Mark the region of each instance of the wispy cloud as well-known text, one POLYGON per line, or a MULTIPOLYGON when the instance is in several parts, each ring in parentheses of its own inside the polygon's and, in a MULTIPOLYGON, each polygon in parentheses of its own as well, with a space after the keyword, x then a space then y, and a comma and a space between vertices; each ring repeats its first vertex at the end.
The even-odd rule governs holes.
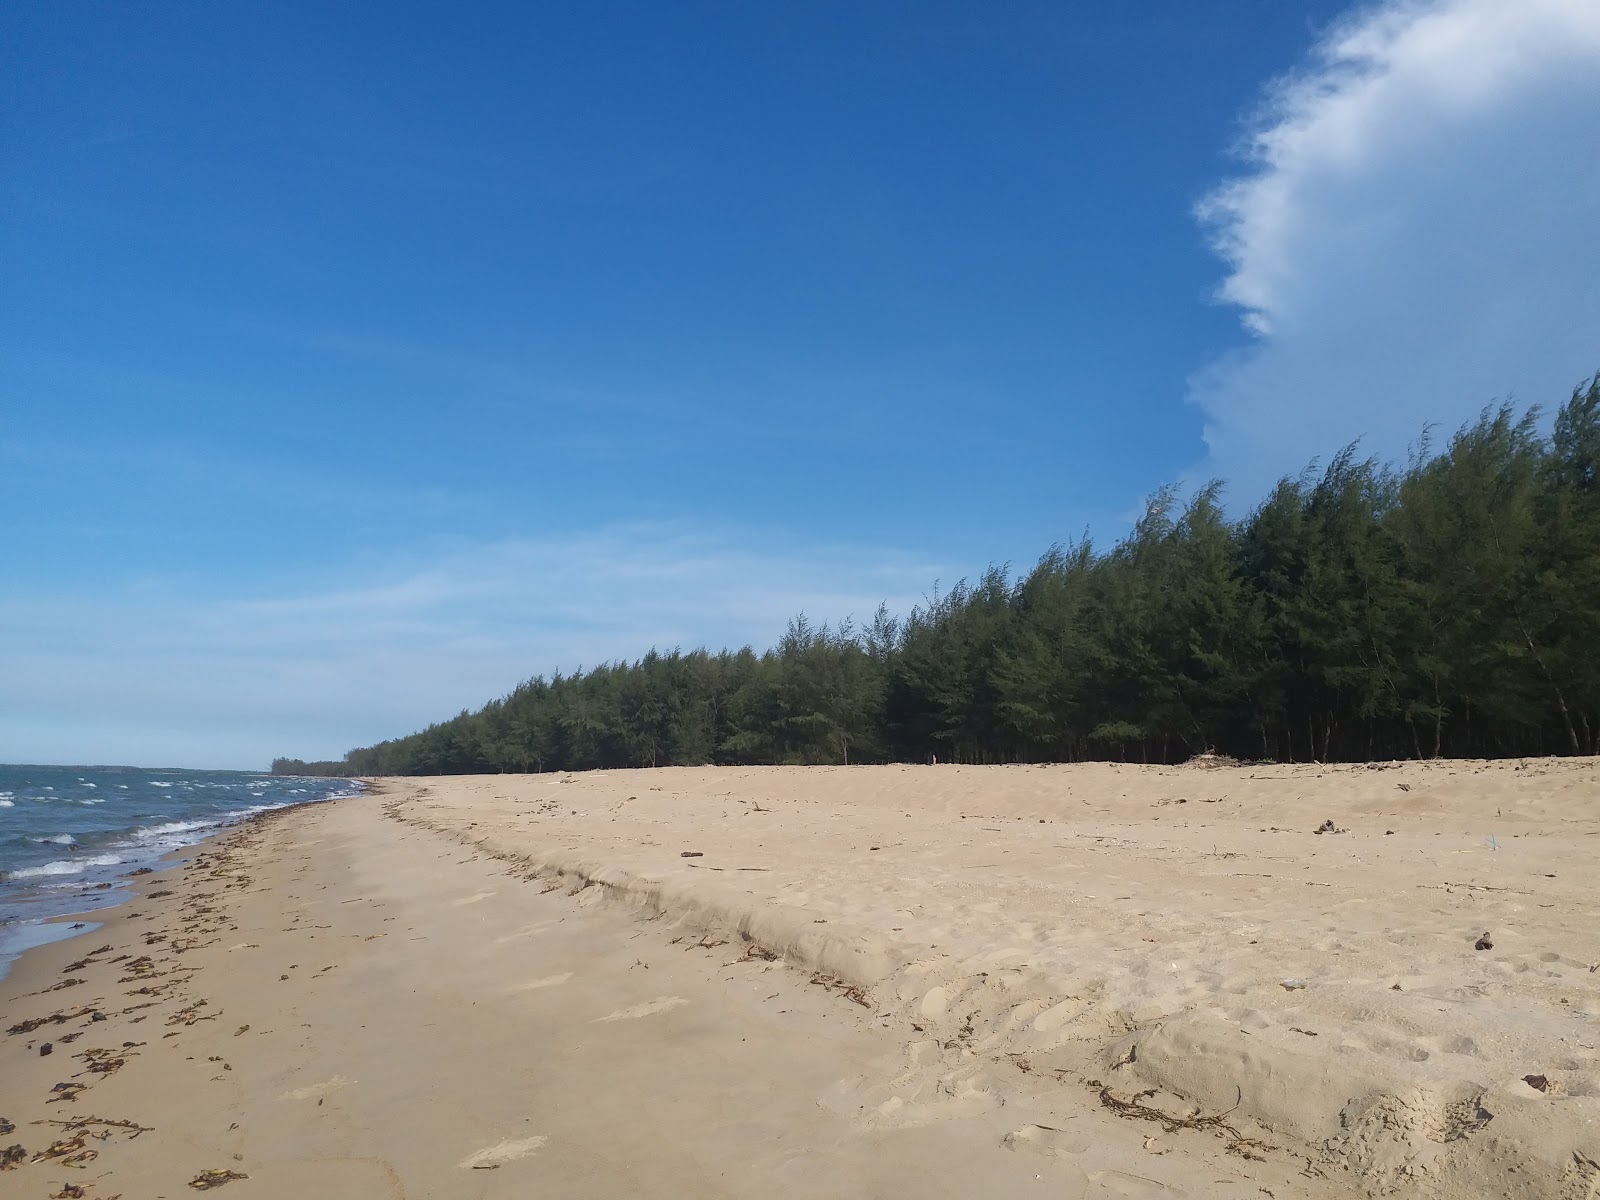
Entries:
POLYGON ((1302 68, 1273 83, 1243 148, 1250 169, 1203 200, 1198 212, 1229 268, 1218 297, 1240 308, 1253 344, 1196 374, 1190 396, 1207 415, 1208 472, 1229 477, 1240 500, 1254 499, 1276 477, 1361 436, 1372 452, 1398 456, 1427 421, 1458 422, 1499 396, 1558 402, 1600 359, 1600 87, 1600 7, 1591 0, 1393 0, 1359 10, 1328 33, 1302 68))
POLYGON ((218 595, 202 598, 147 583, 98 596, 0 601, 0 761, 114 759, 206 765, 263 765, 274 753, 335 757, 350 747, 406 732, 506 692, 527 676, 641 655, 652 647, 770 645, 798 610, 821 620, 868 616, 881 600, 902 612, 918 601, 941 567, 895 551, 852 546, 776 545, 753 531, 706 532, 669 524, 622 526, 560 538, 463 545, 424 563, 377 573, 356 588, 284 590, 267 598, 218 595))

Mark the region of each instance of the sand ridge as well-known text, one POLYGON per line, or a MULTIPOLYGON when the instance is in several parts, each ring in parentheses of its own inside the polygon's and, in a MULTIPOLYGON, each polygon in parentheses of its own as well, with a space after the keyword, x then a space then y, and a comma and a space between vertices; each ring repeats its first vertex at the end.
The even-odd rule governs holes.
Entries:
POLYGON ((1257 1119, 1283 1145, 1304 1148, 1311 1168, 1379 1193, 1584 1197, 1600 1173, 1600 903, 1592 884, 1600 837, 1600 766, 1594 759, 1533 762, 1171 768, 1121 766, 678 769, 574 775, 468 777, 389 784, 392 818, 453 836, 524 870, 527 878, 555 877, 733 936, 856 987, 905 1048, 901 1073, 861 1084, 856 1098, 884 1123, 931 1121, 1001 1103, 1011 1069, 1091 1085, 1115 1104, 1153 1087, 1174 1118, 1228 1112, 1257 1119))

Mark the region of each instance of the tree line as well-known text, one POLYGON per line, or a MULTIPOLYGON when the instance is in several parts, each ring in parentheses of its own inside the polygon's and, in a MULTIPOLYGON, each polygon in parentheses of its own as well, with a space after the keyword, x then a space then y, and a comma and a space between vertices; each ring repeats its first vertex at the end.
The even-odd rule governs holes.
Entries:
POLYGON ((1576 389, 1544 436, 1536 410, 1491 407, 1435 452, 1426 439, 1402 469, 1344 450, 1325 466, 1282 481, 1247 517, 1229 520, 1214 482, 1184 500, 1172 487, 1154 494, 1128 536, 1103 553, 1085 540, 1052 548, 1024 575, 996 566, 897 617, 881 607, 868 624, 817 625, 799 615, 771 650, 674 651, 526 681, 504 697, 408 736, 350 751, 340 763, 274 762, 285 773, 370 775, 541 771, 670 765, 1125 760, 1170 763, 1206 750, 1261 761, 1334 761, 1600 753, 1600 374, 1576 389))

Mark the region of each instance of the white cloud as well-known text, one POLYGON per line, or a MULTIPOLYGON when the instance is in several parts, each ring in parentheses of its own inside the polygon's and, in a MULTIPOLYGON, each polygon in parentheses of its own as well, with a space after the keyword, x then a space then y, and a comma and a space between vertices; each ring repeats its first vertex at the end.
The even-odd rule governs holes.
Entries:
POLYGON ((1229 478, 1237 503, 1253 503, 1276 478, 1361 436, 1366 450, 1397 458, 1430 420, 1452 427, 1498 397, 1553 405, 1600 365, 1600 62, 1600 3, 1590 0, 1440 0, 1433 3, 1393 2, 1360 10, 1330 31, 1302 68, 1273 84, 1244 149, 1251 169, 1208 196, 1198 211, 1230 269, 1218 297, 1240 308, 1254 342, 1195 375, 1190 396, 1207 415, 1205 472, 1229 478))
POLYGON ((819 621, 869 617, 881 600, 900 613, 909 610, 941 570, 902 553, 859 547, 748 548, 762 540, 751 532, 710 535, 671 525, 634 525, 567 537, 463 546, 419 567, 395 568, 355 589, 282 588, 276 597, 196 597, 157 584, 122 588, 100 597, 0 601, 0 761, 177 763, 192 766, 260 766, 276 754, 337 757, 350 747, 405 733, 506 692, 527 676, 641 655, 651 648, 769 646, 798 610, 819 621))

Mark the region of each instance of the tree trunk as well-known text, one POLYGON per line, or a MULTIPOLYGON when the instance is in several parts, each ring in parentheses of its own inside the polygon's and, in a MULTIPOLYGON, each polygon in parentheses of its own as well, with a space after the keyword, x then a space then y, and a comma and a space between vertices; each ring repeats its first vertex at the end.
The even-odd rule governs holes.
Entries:
POLYGON ((1558 703, 1570 744, 1574 754, 1581 754, 1582 750, 1575 729, 1564 695, 1529 632, 1519 610, 1516 611, 1519 628, 1534 659, 1550 686, 1558 703))

